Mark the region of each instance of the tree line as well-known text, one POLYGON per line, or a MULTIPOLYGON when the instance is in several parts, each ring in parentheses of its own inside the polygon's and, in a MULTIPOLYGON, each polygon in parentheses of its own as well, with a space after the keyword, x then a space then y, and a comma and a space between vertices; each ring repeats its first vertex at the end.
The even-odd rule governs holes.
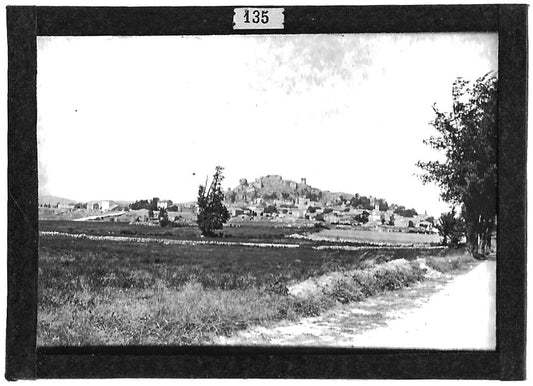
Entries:
POLYGON ((445 161, 421 161, 416 164, 425 172, 420 176, 423 183, 435 183, 441 190, 441 196, 444 201, 452 205, 451 212, 442 214, 438 222, 438 230, 449 245, 457 244, 459 239, 465 234, 469 249, 475 258, 485 258, 490 252, 493 233, 495 229, 497 218, 497 89, 498 82, 497 74, 490 72, 472 82, 457 78, 452 87, 452 109, 448 112, 444 112, 433 106, 435 117, 431 124, 439 133, 423 142, 445 155, 445 161))

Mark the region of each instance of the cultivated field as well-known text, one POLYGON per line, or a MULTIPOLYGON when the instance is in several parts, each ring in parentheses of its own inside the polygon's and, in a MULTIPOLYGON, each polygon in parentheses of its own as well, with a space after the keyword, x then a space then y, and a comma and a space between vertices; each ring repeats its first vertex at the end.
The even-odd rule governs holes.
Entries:
POLYGON ((434 269, 445 271, 460 268, 463 258, 457 251, 421 248, 365 248, 363 243, 343 243, 336 248, 332 242, 316 241, 291 237, 297 232, 306 234, 309 229, 279 228, 264 226, 245 226, 225 229, 225 236, 209 244, 194 227, 166 228, 123 224, 58 221, 42 221, 40 225, 38 346, 77 345, 171 344, 209 344, 220 336, 228 336, 251 325, 266 324, 285 319, 295 320, 301 317, 317 315, 340 302, 355 301, 374 294, 407 286, 424 278, 424 270, 415 260, 423 256, 434 269), (293 286, 311 278, 323 277, 336 272, 346 273, 341 280, 312 296, 293 296, 289 291, 293 286), (348 244, 360 249, 345 249, 348 244), (395 259, 399 264, 387 264, 395 259))
POLYGON ((323 239, 335 240, 337 239, 350 241, 365 242, 387 243, 394 244, 437 244, 441 241, 441 237, 437 234, 410 233, 400 232, 374 231, 369 230, 347 229, 324 229, 315 235, 317 239, 325 238, 323 239))

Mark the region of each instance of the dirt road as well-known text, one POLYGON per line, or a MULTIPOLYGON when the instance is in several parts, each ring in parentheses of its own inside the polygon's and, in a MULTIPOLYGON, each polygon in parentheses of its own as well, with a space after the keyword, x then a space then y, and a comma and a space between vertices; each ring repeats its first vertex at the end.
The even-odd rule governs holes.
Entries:
POLYGON ((355 347, 460 349, 495 349, 495 288, 496 265, 495 261, 484 261, 468 272, 455 277, 444 276, 417 284, 413 287, 383 294, 352 305, 340 307, 318 317, 304 319, 296 323, 287 322, 270 328, 259 327, 244 331, 231 338, 220 338, 220 344, 241 344, 307 346, 332 346, 355 347))

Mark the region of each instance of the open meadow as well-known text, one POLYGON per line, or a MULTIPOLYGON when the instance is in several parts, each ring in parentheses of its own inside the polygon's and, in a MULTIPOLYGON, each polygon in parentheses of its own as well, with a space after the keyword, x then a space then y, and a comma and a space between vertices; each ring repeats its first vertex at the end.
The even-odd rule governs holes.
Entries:
POLYGON ((433 244, 438 245, 442 239, 438 234, 432 233, 430 234, 418 233, 379 231, 375 231, 366 229, 340 229, 325 229, 319 232, 314 239, 317 240, 342 240, 356 242, 363 242, 367 243, 371 242, 380 243, 403 244, 433 244))
POLYGON ((281 320, 295 320, 301 317, 318 315, 336 304, 359 300, 384 291, 402 288, 424 279, 424 269, 419 263, 421 257, 433 269, 444 272, 461 268, 464 254, 454 250, 427 248, 364 247, 364 243, 333 243, 292 237, 295 233, 306 234, 310 229, 278 228, 263 226, 246 226, 225 229, 225 237, 205 240, 194 227, 164 228, 105 222, 40 221, 39 266, 38 346, 164 344, 209 344, 219 336, 227 336, 253 325, 262 325, 281 320), (299 296, 290 289, 307 280, 341 272, 344 276, 309 296, 299 296))

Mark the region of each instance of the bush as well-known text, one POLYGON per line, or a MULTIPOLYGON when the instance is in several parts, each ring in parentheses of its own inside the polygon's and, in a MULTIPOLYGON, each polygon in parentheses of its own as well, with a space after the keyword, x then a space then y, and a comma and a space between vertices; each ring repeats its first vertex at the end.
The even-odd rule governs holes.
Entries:
POLYGON ((270 205, 268 206, 264 209, 264 213, 267 214, 277 213, 278 211, 276 207, 277 206, 270 205))
POLYGON ((274 200, 278 198, 276 193, 272 192, 274 193, 269 194, 265 194, 261 197, 265 200, 270 200, 268 201, 274 200))
POLYGON ((442 273, 446 273, 458 270, 462 268, 467 265, 471 264, 476 261, 470 255, 466 255, 450 256, 434 257, 430 257, 426 258, 426 265, 434 270, 442 273))
POLYGON ((344 278, 335 282, 330 291, 328 295, 332 297, 336 300, 344 304, 353 301, 357 301, 362 300, 366 295, 363 293, 360 285, 350 278, 344 278))
POLYGON ((455 207, 450 212, 442 213, 436 225, 435 226, 439 232, 439 235, 443 237, 442 244, 449 247, 456 248, 458 247, 461 240, 465 233, 465 227, 464 220, 460 217, 456 216, 455 207))
POLYGON ((407 209, 401 205, 394 210, 394 214, 395 213, 403 217, 407 217, 411 218, 418 215, 417 211, 413 208, 411 209, 407 209))
POLYGON ((172 224, 171 223, 169 220, 167 210, 164 208, 160 208, 159 215, 159 223, 161 227, 165 227, 172 224))
POLYGON ((423 280, 423 272, 416 263, 408 262, 403 259, 395 260, 364 270, 357 270, 349 276, 344 276, 336 281, 332 287, 325 290, 325 294, 342 303, 347 303, 351 301, 358 301, 381 292, 391 290, 396 290, 407 286, 412 283, 423 280))
POLYGON ((147 200, 138 200, 140 201, 136 201, 130 205, 130 208, 133 210, 147 209, 151 209, 151 203, 147 200))
POLYGON ((367 211, 363 211, 361 214, 357 214, 354 218, 357 222, 365 224, 369 222, 369 214, 367 211))

